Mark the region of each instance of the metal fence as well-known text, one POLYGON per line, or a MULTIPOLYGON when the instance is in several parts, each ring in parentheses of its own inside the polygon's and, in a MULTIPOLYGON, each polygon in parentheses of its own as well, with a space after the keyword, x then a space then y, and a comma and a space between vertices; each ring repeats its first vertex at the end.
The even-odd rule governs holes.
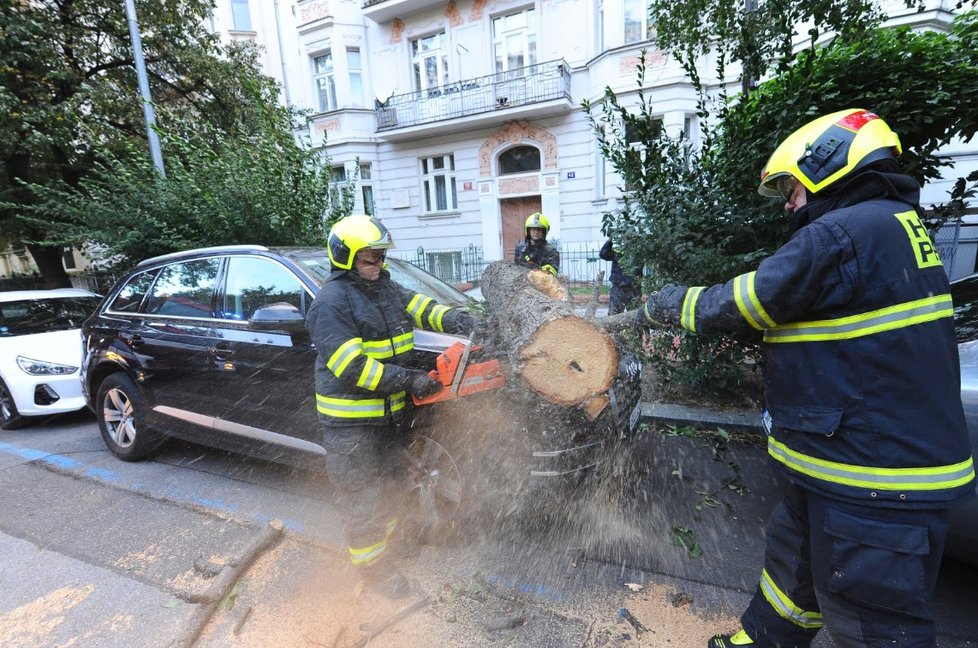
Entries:
POLYGON ((953 278, 954 261, 959 242, 961 223, 960 221, 952 221, 945 224, 935 232, 931 232, 935 247, 937 250, 947 273, 953 278))
MULTIPOLYGON (((455 285, 469 284, 477 285, 484 270, 494 260, 485 260, 482 247, 471 244, 465 248, 457 249, 429 249, 419 246, 413 255, 397 255, 431 273, 446 282, 455 285)), ((562 245, 558 240, 550 242, 561 251, 560 277, 569 283, 576 284, 592 284, 600 271, 605 271, 604 284, 608 286, 610 275, 610 263, 599 258, 598 251, 601 245, 584 243, 572 245, 562 245)))

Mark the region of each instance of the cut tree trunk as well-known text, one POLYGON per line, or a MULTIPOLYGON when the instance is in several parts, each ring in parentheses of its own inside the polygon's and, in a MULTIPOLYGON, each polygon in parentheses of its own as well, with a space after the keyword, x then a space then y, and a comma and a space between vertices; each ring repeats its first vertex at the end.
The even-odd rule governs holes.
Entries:
POLYGON ((576 315, 567 290, 557 280, 547 273, 514 265, 506 261, 499 261, 488 266, 482 276, 482 292, 488 304, 494 328, 494 347, 508 357, 513 372, 519 376, 528 388, 548 402, 563 406, 580 406, 592 421, 608 403, 607 393, 617 373, 618 355, 614 341, 605 332, 576 315))

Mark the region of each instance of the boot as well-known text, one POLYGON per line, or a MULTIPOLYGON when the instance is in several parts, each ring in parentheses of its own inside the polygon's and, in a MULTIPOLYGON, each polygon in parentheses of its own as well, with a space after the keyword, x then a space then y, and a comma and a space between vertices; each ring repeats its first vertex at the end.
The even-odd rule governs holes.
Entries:
POLYGON ((753 641, 745 631, 743 629, 732 635, 716 635, 708 641, 707 648, 734 648, 738 646, 750 646, 755 645, 753 641))
POLYGON ((407 579, 395 568, 378 568, 374 566, 359 567, 359 572, 366 586, 369 590, 390 600, 400 599, 409 594, 412 589, 407 579))

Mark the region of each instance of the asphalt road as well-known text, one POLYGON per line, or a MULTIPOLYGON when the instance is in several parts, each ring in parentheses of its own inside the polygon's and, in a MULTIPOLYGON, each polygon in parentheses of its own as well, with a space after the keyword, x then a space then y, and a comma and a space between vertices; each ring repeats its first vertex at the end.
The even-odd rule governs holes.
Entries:
MULTIPOLYGON (((343 606, 350 598, 332 490, 324 476, 181 443, 171 443, 155 461, 129 465, 116 459, 103 446, 92 418, 84 413, 56 418, 25 430, 0 433, 0 645, 37 646, 88 645, 100 646, 355 645, 357 626, 343 606), (282 520, 285 540, 247 569, 207 622, 202 624, 203 599, 215 583, 193 563, 233 563, 273 521, 282 520)), ((480 528, 449 546, 426 549, 406 563, 406 571, 431 598, 424 610, 372 645, 402 645, 649 646, 697 646, 714 630, 729 630, 757 582, 763 551, 762 529, 778 492, 758 445, 646 433, 627 450, 638 470, 622 481, 627 490, 594 488, 570 502, 528 491, 529 509, 550 513, 556 522, 534 526, 491 515, 480 517, 480 528), (519 621, 499 631, 491 624, 519 617, 519 621)), ((978 646, 976 567, 947 561, 935 596, 942 648, 978 646)), ((362 612, 375 620, 387 617, 381 603, 369 603, 362 612)), ((815 646, 833 646, 824 632, 815 646)))

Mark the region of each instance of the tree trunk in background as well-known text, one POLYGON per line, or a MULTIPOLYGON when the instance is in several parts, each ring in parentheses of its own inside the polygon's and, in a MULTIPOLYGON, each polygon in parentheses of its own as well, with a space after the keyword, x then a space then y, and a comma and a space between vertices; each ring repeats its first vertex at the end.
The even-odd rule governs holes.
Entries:
POLYGON ((71 287, 71 283, 62 263, 63 250, 61 247, 43 246, 30 244, 27 248, 34 260, 44 281, 45 288, 49 289, 71 287))
POLYGON ((488 266, 481 278, 482 293, 488 303, 497 357, 504 361, 508 358, 512 372, 518 375, 529 389, 548 402, 563 406, 580 406, 592 420, 604 409, 608 401, 606 394, 617 374, 618 356, 614 341, 603 331, 576 315, 568 291, 552 276, 542 271, 524 268, 505 261, 499 261, 488 266))

